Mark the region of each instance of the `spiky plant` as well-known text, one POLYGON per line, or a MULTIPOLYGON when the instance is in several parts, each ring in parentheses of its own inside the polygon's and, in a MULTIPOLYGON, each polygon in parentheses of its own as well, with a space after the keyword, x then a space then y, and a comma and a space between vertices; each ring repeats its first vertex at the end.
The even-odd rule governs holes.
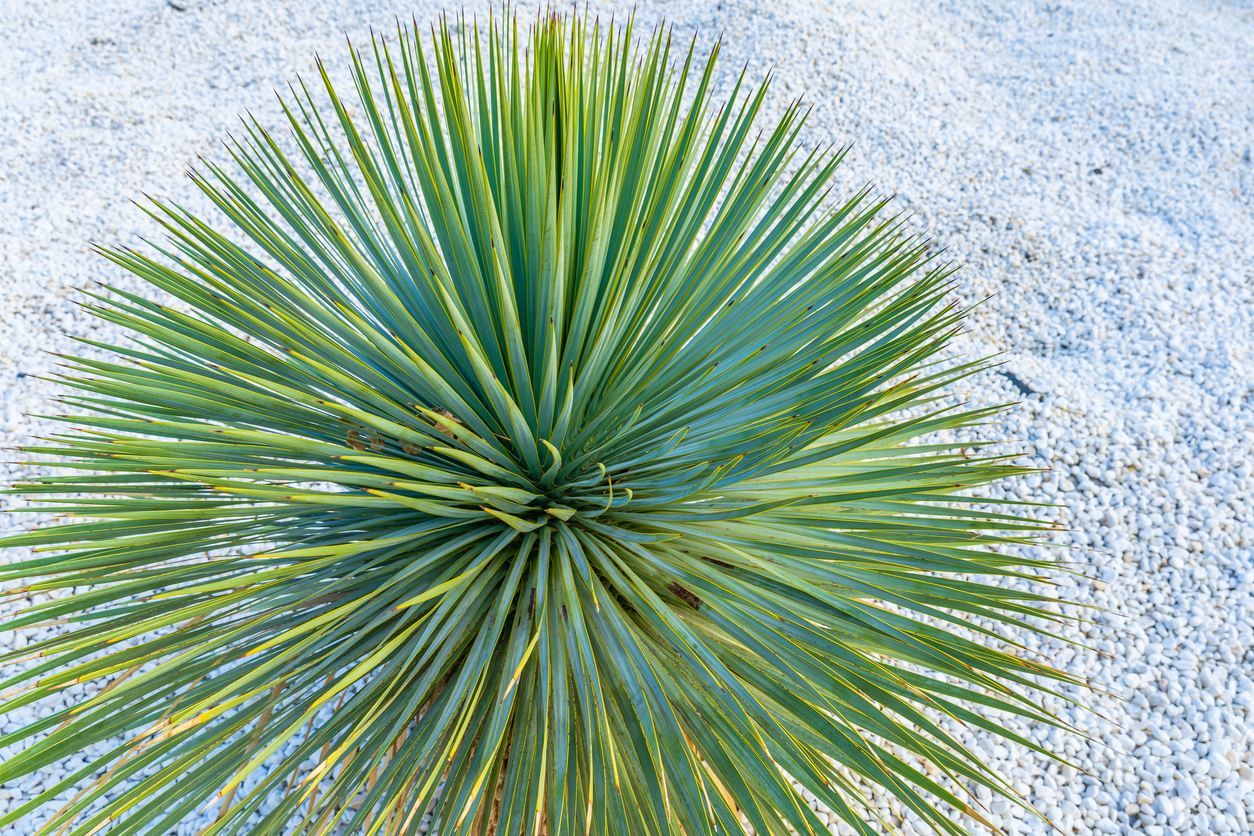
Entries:
POLYGON ((1016 795, 946 729, 952 719, 1042 750, 969 706, 1052 724, 1036 689, 1069 676, 971 637, 1034 614, 1042 599, 1004 584, 1045 568, 991 547, 1027 541, 1040 524, 964 504, 963 491, 1016 473, 1002 458, 973 458, 920 437, 981 423, 992 411, 945 411, 934 403, 942 388, 981 367, 937 363, 963 312, 942 302, 952 275, 863 192, 842 205, 823 208, 841 153, 796 151, 804 117, 796 103, 760 139, 754 127, 767 85, 712 111, 715 51, 697 74, 692 50, 672 69, 669 37, 659 30, 636 52, 630 31, 572 19, 542 18, 530 34, 441 24, 427 52, 410 30, 353 58, 358 112, 336 95, 324 70, 325 101, 301 86, 287 102, 292 152, 254 121, 231 152, 242 180, 207 162, 194 180, 235 227, 234 238, 170 202, 150 208, 171 242, 150 256, 119 247, 105 255, 183 303, 173 308, 113 287, 91 310, 138 335, 134 346, 106 346, 119 360, 69 359, 73 427, 48 448, 73 475, 37 479, 18 491, 80 521, 39 529, 6 542, 55 552, 0 567, 15 595, 77 590, 24 608, 8 629, 56 620, 67 628, 0 659, 29 662, 6 679, 5 713, 90 681, 107 686, 0 739, 13 753, 0 767, 4 784, 94 746, 59 782, 16 802, 0 826, 47 808, 42 834, 163 834, 216 804, 201 834, 359 833, 676 834, 826 832, 799 786, 864 835, 863 787, 876 783, 943 833, 963 833, 950 808, 980 817, 963 792, 977 785, 1016 795))

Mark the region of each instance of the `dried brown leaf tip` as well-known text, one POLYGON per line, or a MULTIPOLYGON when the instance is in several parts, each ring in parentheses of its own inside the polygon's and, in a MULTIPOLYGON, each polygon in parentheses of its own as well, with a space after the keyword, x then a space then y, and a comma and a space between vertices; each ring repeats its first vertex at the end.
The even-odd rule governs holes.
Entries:
POLYGON ((672 582, 667 588, 671 593, 682 600, 694 609, 699 609, 702 603, 701 598, 678 582, 672 582))
POLYGON ((346 433, 346 444, 359 452, 365 452, 368 448, 378 453, 385 449, 383 439, 374 431, 345 419, 340 419, 340 423, 348 425, 348 429, 346 433))
MULTIPOLYGON (((436 412, 451 422, 464 427, 464 423, 457 418, 450 412, 446 409, 441 409, 436 412)), ((437 430, 452 439, 457 441, 457 435, 443 423, 435 422, 437 430)))

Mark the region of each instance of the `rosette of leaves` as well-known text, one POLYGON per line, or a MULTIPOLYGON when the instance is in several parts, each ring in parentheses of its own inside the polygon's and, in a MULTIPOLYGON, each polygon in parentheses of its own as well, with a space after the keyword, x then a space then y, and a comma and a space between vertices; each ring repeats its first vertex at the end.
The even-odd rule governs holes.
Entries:
POLYGON ((954 810, 980 818, 972 788, 1018 796, 953 736, 958 722, 1040 749, 984 715, 1058 723, 1040 706, 1040 691, 1072 680, 1023 653, 996 649, 998 623, 1021 624, 1045 599, 1008 587, 1046 568, 996 547, 1028 542, 1041 524, 963 501, 963 490, 1015 474, 1007 462, 919 439, 984 422, 990 413, 936 407, 942 388, 982 367, 938 363, 963 314, 943 301, 952 275, 863 192, 842 204, 825 201, 841 153, 797 150, 804 113, 793 103, 765 133, 755 127, 767 85, 746 92, 743 77, 716 108, 714 51, 700 70, 691 47, 677 62, 661 29, 634 48, 631 30, 550 16, 520 39, 517 26, 441 24, 426 47, 409 29, 352 56, 357 101, 299 86, 285 103, 292 136, 275 138, 255 121, 231 148, 235 174, 208 162, 192 178, 234 227, 232 235, 170 202, 152 204, 169 243, 104 254, 181 303, 168 306, 113 287, 90 308, 136 335, 111 361, 69 357, 65 375, 80 413, 45 447, 70 474, 36 479, 17 491, 74 520, 8 539, 36 554, 0 568, 17 597, 57 591, 6 622, 11 630, 54 621, 63 627, 5 656, 5 713, 89 682, 100 688, 0 738, 2 783, 71 758, 61 780, 14 802, 0 826, 42 812, 45 834, 164 834, 199 815, 200 833, 677 834, 827 832, 803 788, 860 834, 878 832, 861 808, 872 783, 943 833, 963 833, 954 810))

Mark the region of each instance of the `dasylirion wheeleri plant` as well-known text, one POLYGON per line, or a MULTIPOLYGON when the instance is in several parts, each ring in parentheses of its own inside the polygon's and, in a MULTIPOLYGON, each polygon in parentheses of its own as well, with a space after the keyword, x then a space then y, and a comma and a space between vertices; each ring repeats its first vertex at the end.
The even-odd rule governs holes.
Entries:
POLYGON ((443 20, 425 43, 415 24, 351 53, 356 99, 341 97, 328 74, 282 98, 291 136, 249 119, 222 165, 204 161, 192 176, 221 216, 207 219, 164 199, 146 204, 164 242, 101 252, 151 285, 147 296, 107 286, 87 305, 135 338, 66 359, 66 431, 30 449, 56 471, 14 489, 65 520, 4 541, 34 551, 0 567, 9 602, 29 600, 3 627, 60 626, 5 656, 4 713, 89 682, 99 690, 3 736, 2 783, 72 758, 61 780, 14 802, 0 826, 40 813, 49 836, 164 834, 197 820, 200 836, 224 834, 820 834, 829 809, 861 835, 893 828, 863 812, 871 784, 943 834, 965 833, 959 813, 984 822, 975 789, 1019 796, 947 730, 958 721, 1043 751, 992 717, 1065 726, 1041 702, 1082 684, 1001 637, 1008 624, 1043 632, 1046 596, 1022 590, 1054 564, 1013 553, 1050 527, 1020 512, 995 511, 967 491, 1021 473, 1006 456, 975 455, 934 435, 987 423, 994 411, 943 407, 946 388, 988 366, 947 360, 965 311, 946 300, 953 273, 866 189, 841 202, 831 194, 843 150, 802 150, 804 109, 795 102, 765 131, 757 125, 769 87, 732 79, 723 99, 713 52, 675 51, 664 27, 637 42, 631 27, 545 13, 534 22, 443 20))

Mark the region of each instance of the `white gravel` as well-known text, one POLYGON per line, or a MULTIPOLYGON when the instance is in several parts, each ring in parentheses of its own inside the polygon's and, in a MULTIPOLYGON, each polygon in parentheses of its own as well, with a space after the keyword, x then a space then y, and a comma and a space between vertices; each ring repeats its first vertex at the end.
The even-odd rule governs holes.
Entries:
MULTIPOLYGON (((806 141, 857 142, 842 175, 850 189, 872 179, 958 262, 966 301, 992 297, 973 313, 964 347, 972 353, 1006 352, 1005 370, 1037 394, 1022 397, 1008 377, 990 371, 959 394, 977 405, 1023 398, 1000 429, 1053 472, 1010 487, 1018 496, 1054 498, 1085 579, 1063 579, 1065 595, 1107 609, 1081 637, 1107 656, 1037 642, 1056 662, 1120 696, 1089 697, 1099 716, 1067 712, 1094 741, 1025 729, 1095 775, 1090 778, 969 731, 965 739, 1010 776, 1061 833, 1254 834, 1254 650, 1254 520, 1251 516, 1254 452, 1254 9, 1250 2, 998 2, 978 10, 969 3, 760 2, 621 3, 649 28, 664 9, 683 44, 697 31, 702 44, 725 31, 724 70, 777 71, 777 95, 800 95, 815 104, 806 141)), ((245 107, 276 125, 273 89, 310 70, 315 52, 344 67, 343 32, 364 43, 368 26, 388 28, 397 14, 430 22, 439 9, 434 3, 97 0, 48 4, 10 0, 0 4, 0 425, 5 447, 26 442, 50 425, 25 413, 42 411, 55 388, 30 376, 51 370, 49 351, 75 350, 66 334, 116 341, 117 331, 76 311, 72 288, 93 279, 136 284, 87 250, 86 240, 132 242, 155 228, 129 201, 143 190, 202 207, 182 173, 197 154, 212 154, 245 107)), ((1048 827, 1000 801, 988 817, 1010 834, 1046 834, 1048 827)), ((57 777, 53 770, 0 789, 0 812, 57 777)), ((43 821, 37 816, 3 830, 3 836, 32 833, 43 821)), ((32 719, 33 712, 1 717, 6 732, 32 719)), ((26 476, 21 466, 0 466, 0 483, 26 476)), ((34 638, 0 633, 5 648, 34 638)), ((3 531, 28 525, 24 516, 3 520, 3 531)))

